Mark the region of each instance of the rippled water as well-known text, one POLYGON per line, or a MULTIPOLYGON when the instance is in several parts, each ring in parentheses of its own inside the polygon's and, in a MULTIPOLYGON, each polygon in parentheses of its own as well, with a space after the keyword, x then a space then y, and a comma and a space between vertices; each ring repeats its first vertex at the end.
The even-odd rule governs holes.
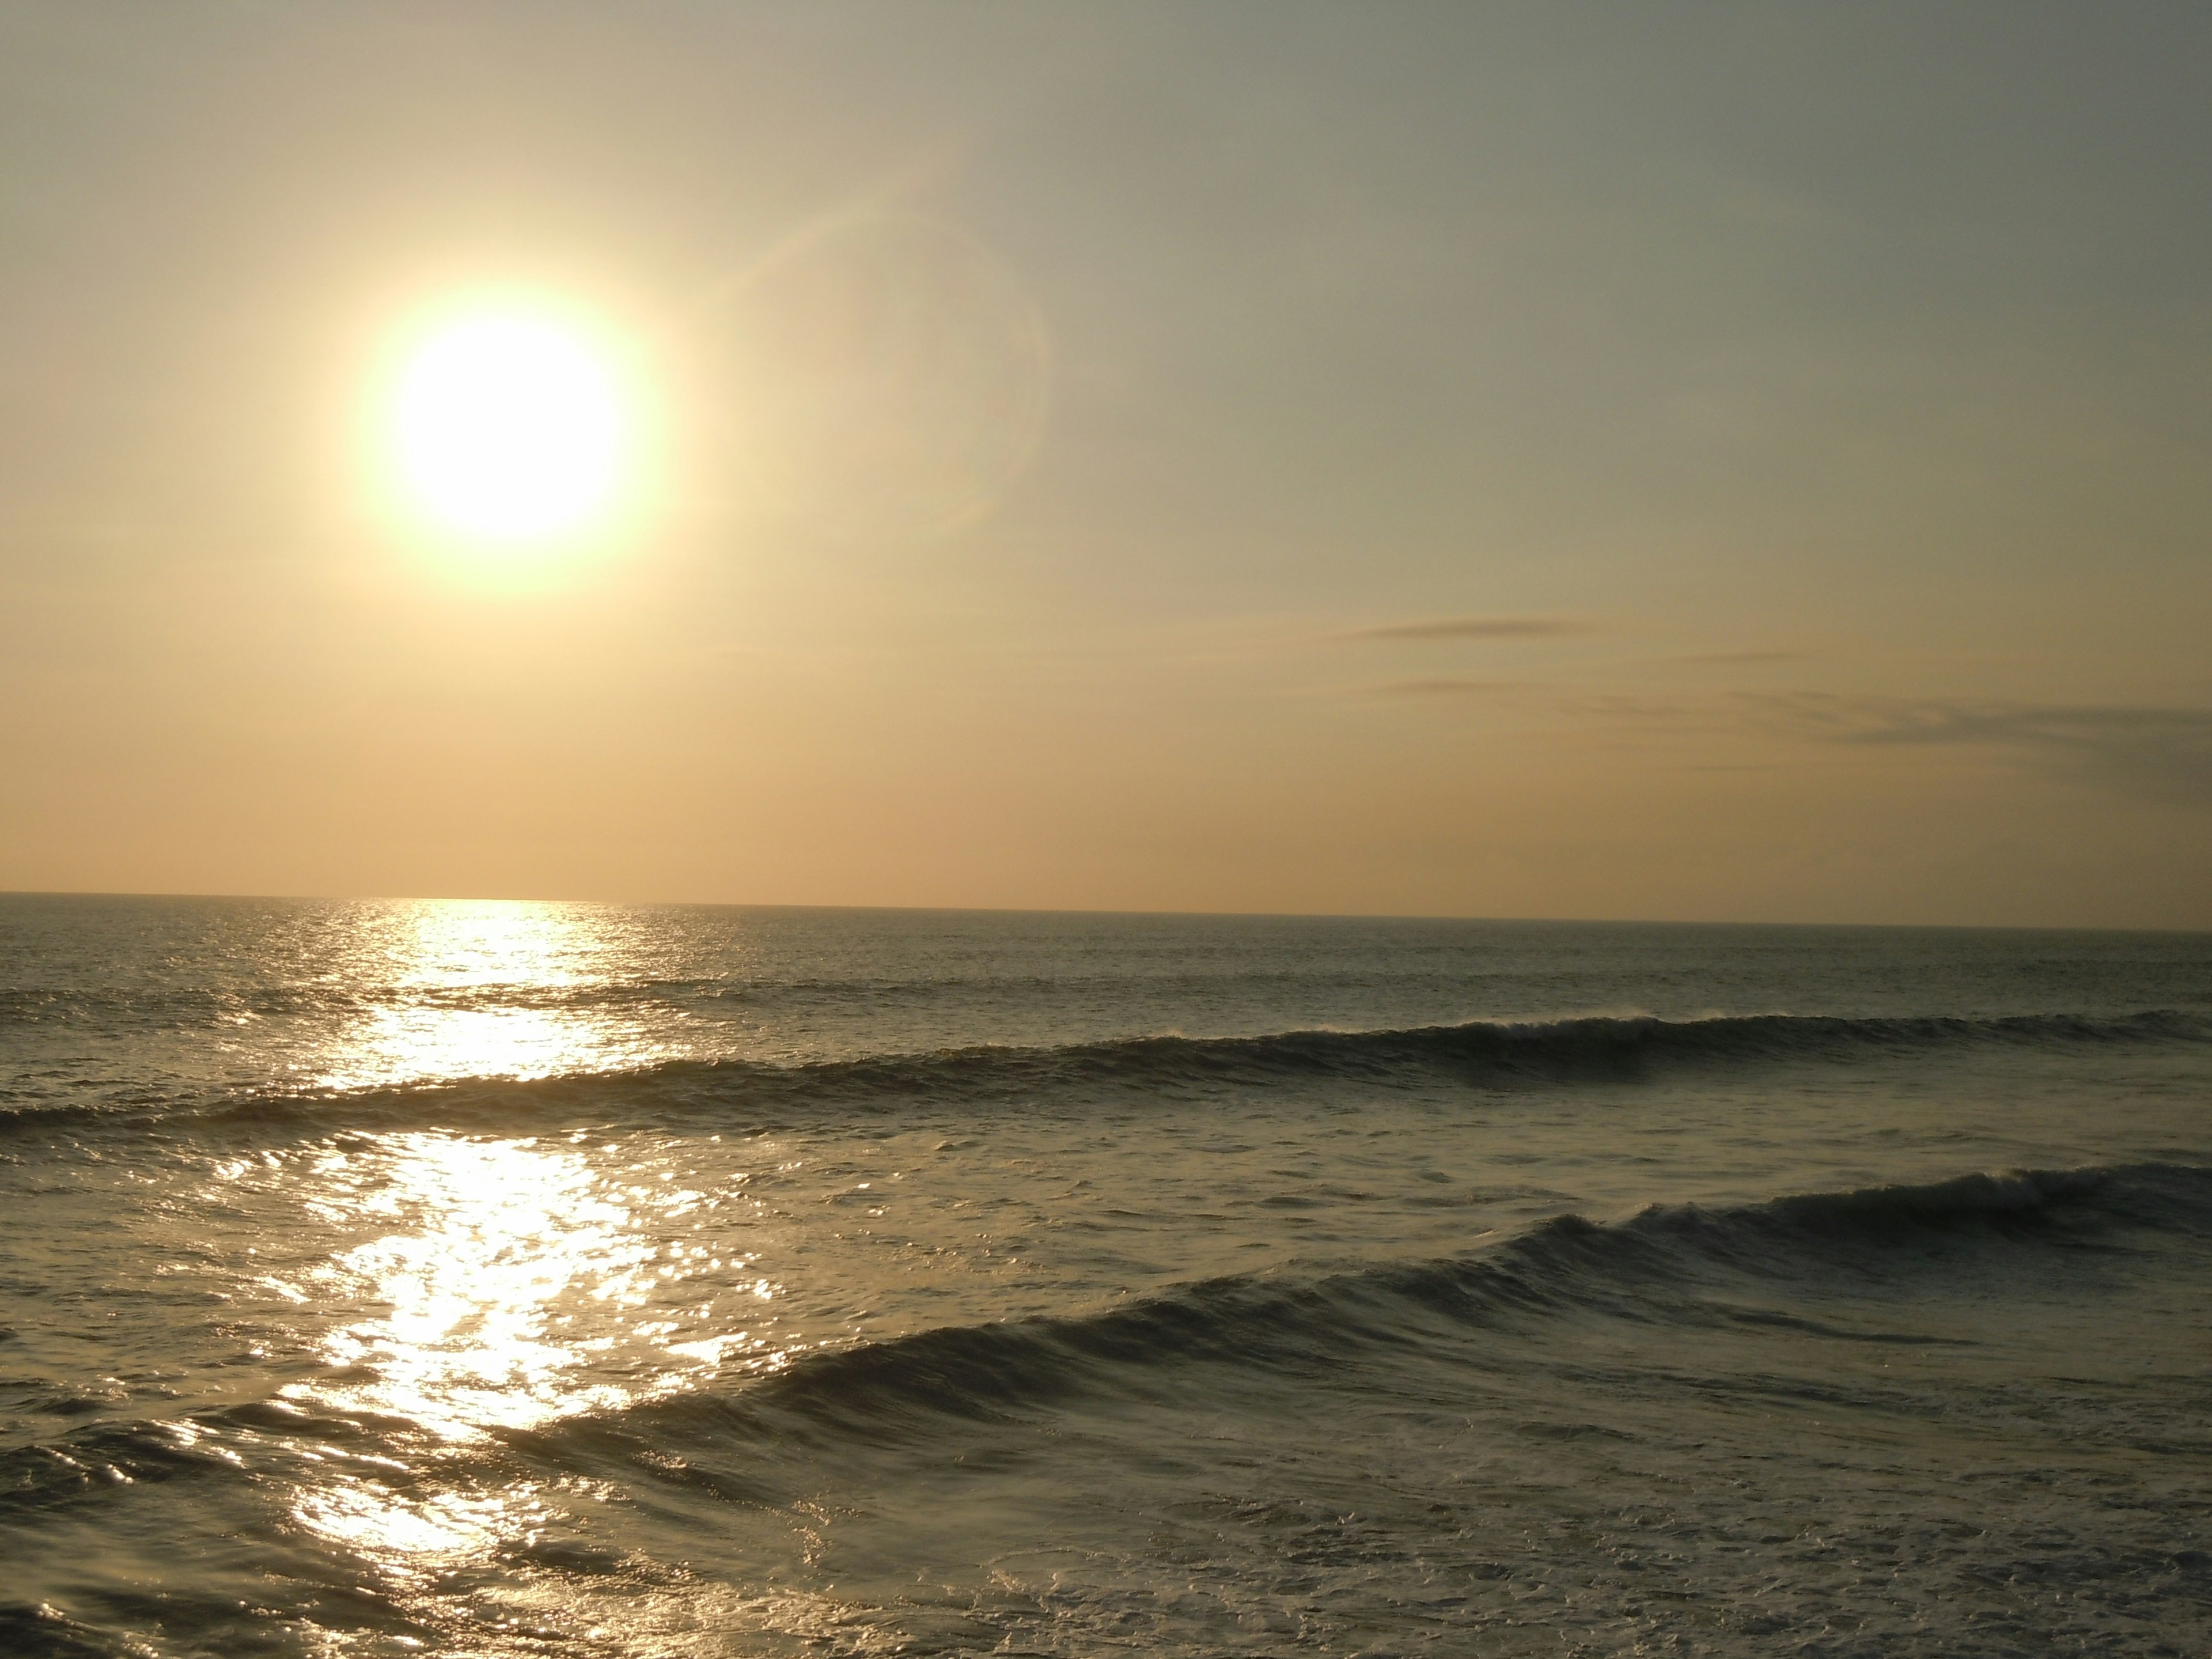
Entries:
POLYGON ((2201 936, 0 897, 0 1651, 64 1654, 1809 1652, 2212 1651, 2212 1433, 2203 1413, 2212 1358, 2212 940, 2201 936))

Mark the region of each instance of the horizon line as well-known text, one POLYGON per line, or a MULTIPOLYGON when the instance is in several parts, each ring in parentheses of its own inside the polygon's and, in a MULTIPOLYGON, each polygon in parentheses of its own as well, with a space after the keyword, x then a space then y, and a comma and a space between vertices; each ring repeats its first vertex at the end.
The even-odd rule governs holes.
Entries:
POLYGON ((1402 911, 1301 911, 987 905, 875 904, 757 901, 489 896, 243 892, 78 889, 0 888, 0 900, 24 898, 161 900, 317 904, 517 904, 590 906, 614 908, 708 908, 880 914, 1108 917, 1158 919, 1468 923, 1515 926, 1636 927, 1998 933, 2151 934, 2212 938, 2212 928, 2150 925, 1711 919, 1679 916, 1512 915, 1402 911))

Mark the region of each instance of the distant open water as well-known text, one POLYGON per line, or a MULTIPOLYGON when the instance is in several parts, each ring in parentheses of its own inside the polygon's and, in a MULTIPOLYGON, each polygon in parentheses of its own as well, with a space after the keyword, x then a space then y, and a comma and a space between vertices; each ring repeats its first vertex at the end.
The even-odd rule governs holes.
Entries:
POLYGON ((2212 1654, 2212 938, 2196 936, 0 896, 0 1653, 27 1655, 1359 1654, 2212 1654))

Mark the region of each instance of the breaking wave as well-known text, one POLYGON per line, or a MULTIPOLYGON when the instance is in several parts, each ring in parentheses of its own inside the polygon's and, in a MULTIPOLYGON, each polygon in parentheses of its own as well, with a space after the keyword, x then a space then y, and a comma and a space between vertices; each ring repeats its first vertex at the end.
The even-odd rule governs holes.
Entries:
MULTIPOLYGON (((1463 1330, 1589 1315, 1682 1325, 1745 1323, 1741 1309, 1702 1293, 1759 1280, 1789 1300, 1826 1284, 1843 1292, 1906 1272, 1939 1272, 1957 1251, 2070 1249, 2132 1231, 2212 1237, 2212 1168, 2157 1164, 2118 1168, 1972 1175, 1941 1182, 1795 1195, 1745 1206, 1656 1206, 1610 1225, 1562 1214, 1480 1254, 1423 1262, 1388 1264, 1316 1279, 1237 1277, 1200 1283, 1096 1314, 944 1328, 811 1357, 749 1392, 745 1404, 858 1426, 895 1421, 919 1412, 975 1415, 1099 1388, 1142 1386, 1146 1371, 1198 1361, 1321 1376, 1359 1352, 1420 1348, 1463 1330)), ((1822 1324, 1808 1318, 1755 1314, 1749 1320, 1841 1339, 1926 1345, 1947 1338, 1822 1324)))
MULTIPOLYGON (((2034 1297, 2034 1258, 2149 1235, 2185 1245, 2212 1241, 2212 1167, 2148 1163, 2119 1168, 1974 1174, 1936 1183, 1796 1194, 1738 1207, 1661 1204, 1608 1224, 1565 1213, 1469 1255, 1317 1275, 1273 1273, 1209 1279, 1097 1311, 937 1328, 815 1353, 732 1390, 684 1395, 532 1431, 497 1431, 508 1453, 559 1468, 639 1462, 736 1501, 774 1501, 769 1468, 742 1476, 692 1468, 684 1455, 737 1437, 766 1455, 823 1443, 881 1443, 945 1421, 1012 1418, 1082 1397, 1203 1398, 1208 1385, 1193 1368, 1297 1384, 1328 1382, 1350 1364, 1467 1356, 1472 1334, 1493 1355, 1521 1336, 1541 1340, 1563 1320, 1607 1319, 1678 1328, 1778 1328, 1795 1336, 1904 1346, 1954 1345, 1965 1337, 1887 1328, 1887 1295, 1905 1275, 1944 1276, 1993 1250, 2007 1256, 2000 1294, 2034 1297)), ((274 1401, 234 1404, 176 1422, 111 1421, 88 1424, 60 1440, 0 1453, 0 1512, 43 1508, 129 1484, 236 1474, 224 1444, 237 1435, 307 1438, 333 1456, 410 1425, 355 1412, 331 1414, 274 1401)))
MULTIPOLYGON (((1451 1084, 1494 1090, 1575 1082, 1626 1083, 1676 1072, 1796 1063, 1840 1064, 1923 1051, 1966 1048, 2051 1049, 2212 1043, 2212 1016, 2163 1009, 2110 1018, 2057 1013, 1990 1018, 1759 1015, 1681 1020, 1611 1016, 1372 1030, 1312 1030, 1244 1036, 1151 1036, 1053 1047, 976 1047, 842 1060, 776 1063, 736 1059, 672 1061, 639 1070, 393 1085, 352 1092, 235 1097, 199 1105, 205 1115, 274 1121, 304 1116, 414 1119, 432 1109, 463 1127, 474 1117, 507 1125, 518 1111, 680 1113, 733 1109, 759 1113, 859 1111, 913 1101, 988 1103, 1030 1101, 1067 1091, 1091 1099, 1103 1092, 1174 1098, 1319 1080, 1390 1087, 1451 1084)), ((143 1100, 0 1109, 0 1123, 35 1124, 147 1109, 143 1100)))

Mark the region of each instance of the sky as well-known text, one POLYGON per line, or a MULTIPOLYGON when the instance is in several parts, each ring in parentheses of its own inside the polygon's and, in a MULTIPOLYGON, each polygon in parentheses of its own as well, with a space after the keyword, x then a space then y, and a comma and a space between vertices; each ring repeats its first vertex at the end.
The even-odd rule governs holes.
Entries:
POLYGON ((2185 4, 797 4, 191 3, 148 7, 15 0, 0 24, 0 889, 2212 928, 2212 10, 2185 4), (594 354, 621 428, 597 515, 548 538, 489 540, 436 519, 393 457, 408 365, 453 318, 528 314, 594 354))

